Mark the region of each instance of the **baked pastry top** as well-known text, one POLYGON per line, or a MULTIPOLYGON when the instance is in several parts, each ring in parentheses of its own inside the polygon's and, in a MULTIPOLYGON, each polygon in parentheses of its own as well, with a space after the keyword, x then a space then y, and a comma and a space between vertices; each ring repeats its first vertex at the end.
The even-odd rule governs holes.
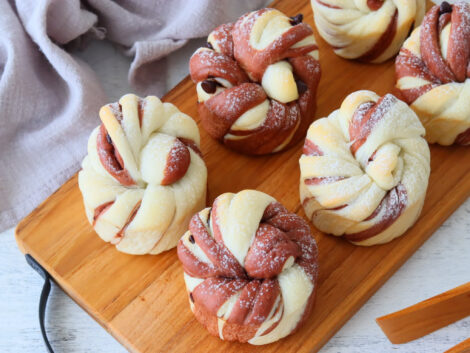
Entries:
POLYGON ((271 343, 292 333, 305 321, 313 305, 318 273, 317 247, 308 225, 301 217, 288 211, 272 197, 259 191, 245 190, 236 194, 226 193, 217 197, 211 208, 207 208, 194 215, 190 223, 189 229, 180 240, 177 250, 184 269, 184 277, 188 293, 190 307, 198 320, 213 334, 224 340, 246 342, 257 345, 271 343))
POLYGON ((425 0, 311 0, 316 26, 322 38, 333 47, 336 54, 347 59, 357 59, 365 62, 380 63, 396 55, 404 41, 414 26, 418 26, 421 22, 425 12, 425 0))
POLYGON ((302 14, 289 18, 278 10, 266 8, 246 14, 235 23, 230 23, 219 26, 208 36, 207 47, 199 48, 190 59, 190 72, 192 80, 196 83, 199 113, 203 127, 212 137, 222 142, 231 149, 248 154, 265 154, 280 151, 298 142, 302 137, 313 118, 316 106, 316 91, 320 77, 320 68, 318 60, 318 48, 310 26, 302 22, 302 14))
POLYGON ((408 103, 421 120, 426 130, 426 139, 431 143, 438 143, 442 145, 460 144, 465 145, 470 144, 470 4, 466 2, 459 2, 453 5, 444 2, 439 6, 433 6, 426 15, 421 26, 415 29, 408 40, 404 44, 396 60, 396 72, 397 80, 396 87, 401 98, 408 103))
POLYGON ((358 245, 370 245, 388 242, 404 233, 416 220, 420 213, 425 197, 430 171, 430 153, 428 145, 423 137, 425 130, 416 115, 407 105, 390 94, 381 97, 370 91, 358 91, 347 96, 339 109, 331 113, 328 117, 317 120, 309 128, 299 163, 301 172, 300 193, 302 203, 307 215, 319 230, 337 236, 341 236, 358 245))
POLYGON ((124 96, 117 102, 103 106, 99 113, 102 124, 93 130, 88 141, 88 155, 84 158, 79 176, 79 186, 82 193, 87 217, 96 232, 102 239, 115 245, 118 250, 133 254, 159 253, 175 246, 187 226, 192 215, 205 206, 206 196, 207 171, 199 149, 199 133, 196 123, 170 103, 162 103, 157 97, 151 96, 142 98, 129 94, 124 96))

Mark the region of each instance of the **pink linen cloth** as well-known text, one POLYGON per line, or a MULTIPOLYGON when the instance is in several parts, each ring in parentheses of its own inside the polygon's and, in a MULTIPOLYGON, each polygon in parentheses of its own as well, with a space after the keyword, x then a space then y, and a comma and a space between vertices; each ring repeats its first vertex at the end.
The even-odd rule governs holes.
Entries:
POLYGON ((108 40, 122 47, 125 54, 134 57, 127 77, 139 95, 151 94, 162 96, 166 89, 164 79, 157 74, 163 69, 159 59, 183 46, 190 38, 203 37, 219 24, 235 20, 242 14, 260 7, 265 0, 91 0, 0 0, 0 225, 0 230, 14 225, 77 171, 80 163, 86 152, 87 139, 90 132, 99 122, 97 115, 99 109, 108 100, 94 72, 82 61, 71 55, 66 49, 81 44, 88 36, 108 40))

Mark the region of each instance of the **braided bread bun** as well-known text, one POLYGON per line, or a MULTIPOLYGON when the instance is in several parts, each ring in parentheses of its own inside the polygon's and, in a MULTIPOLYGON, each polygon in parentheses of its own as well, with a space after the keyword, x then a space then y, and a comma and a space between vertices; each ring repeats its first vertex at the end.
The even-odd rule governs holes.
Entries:
POLYGON ((269 195, 253 190, 245 190, 236 194, 228 193, 220 195, 214 202, 212 208, 206 208, 194 216, 190 223, 189 230, 180 240, 177 250, 184 269, 184 277, 189 295, 190 307, 198 320, 202 324, 213 334, 224 340, 246 342, 256 345, 271 343, 288 335, 300 327, 307 317, 313 305, 316 290, 317 272, 317 247, 308 225, 301 217, 289 212, 279 203, 269 195))
POLYGON ((307 215, 319 230, 338 236, 343 236, 348 240, 358 245, 370 245, 388 242, 404 233, 416 220, 420 213, 424 200, 430 172, 430 154, 428 145, 422 137, 425 131, 419 120, 414 113, 407 105, 390 94, 381 97, 370 91, 358 91, 347 96, 339 110, 332 112, 328 117, 317 120, 309 128, 300 162, 301 175, 300 188, 301 200, 307 215))
POLYGON ((452 5, 445 2, 439 6, 435 6, 428 11, 421 26, 415 29, 410 37, 404 44, 396 60, 397 89, 402 97, 418 115, 426 130, 426 139, 431 143, 438 143, 442 145, 460 144, 465 145, 470 145, 470 4, 462 2, 452 5))
POLYGON ((311 0, 314 13, 315 24, 322 38, 332 46, 336 54, 347 59, 357 59, 366 62, 380 63, 390 58, 396 54, 412 28, 420 24, 425 12, 425 0, 311 0))
POLYGON ((170 103, 163 103, 156 97, 150 96, 143 99, 131 94, 122 97, 119 102, 103 106, 99 113, 102 123, 92 132, 88 142, 88 154, 83 161, 79 177, 79 186, 83 196, 87 218, 102 239, 115 245, 118 250, 132 254, 156 254, 176 246, 193 213, 205 206, 207 170, 199 150, 199 133, 196 123, 170 103))
POLYGON ((213 137, 236 151, 248 154, 265 154, 279 151, 289 147, 301 139, 313 118, 316 106, 316 91, 320 77, 320 68, 318 60, 318 49, 311 27, 302 22, 302 14, 291 19, 276 9, 264 9, 243 15, 235 24, 230 23, 219 26, 209 35, 207 48, 199 48, 190 59, 190 72, 192 80, 197 83, 198 107, 203 127, 213 137))

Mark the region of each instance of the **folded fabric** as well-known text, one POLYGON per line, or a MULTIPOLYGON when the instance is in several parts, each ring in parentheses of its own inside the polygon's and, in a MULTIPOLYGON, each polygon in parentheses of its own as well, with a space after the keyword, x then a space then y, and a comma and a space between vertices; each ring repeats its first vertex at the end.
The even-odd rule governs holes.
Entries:
POLYGON ((16 0, 0 0, 0 143, 0 231, 15 224, 78 170, 80 161, 86 153, 86 141, 91 129, 99 123, 97 112, 100 106, 106 103, 106 96, 94 72, 82 61, 68 53, 65 48, 69 48, 85 37, 92 35, 99 39, 105 38, 122 47, 125 54, 134 57, 129 71, 129 79, 138 94, 163 95, 166 91, 165 80, 158 73, 165 69, 158 60, 181 47, 190 39, 205 36, 217 25, 234 20, 244 13, 255 9, 265 4, 267 0, 191 0, 122 0, 118 1, 104 0, 16 0))

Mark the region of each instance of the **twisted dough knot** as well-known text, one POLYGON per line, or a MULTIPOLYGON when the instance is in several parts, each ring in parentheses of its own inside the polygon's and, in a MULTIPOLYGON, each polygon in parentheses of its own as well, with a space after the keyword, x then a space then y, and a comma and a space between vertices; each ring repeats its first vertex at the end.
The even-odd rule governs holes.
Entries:
POLYGON ((181 239, 178 245, 178 255, 184 267, 186 287, 189 293, 191 310, 195 313, 196 317, 212 334, 229 341, 236 340, 253 344, 266 344, 277 340, 293 332, 306 318, 313 304, 317 275, 317 246, 308 226, 304 220, 295 214, 290 213, 272 197, 258 191, 246 190, 235 194, 227 193, 219 196, 214 202, 213 207, 204 209, 193 217, 190 223, 189 230, 181 239))
POLYGON ((88 154, 83 161, 79 177, 79 186, 83 195, 87 218, 101 238, 116 245, 118 250, 133 254, 158 253, 174 247, 193 213, 205 206, 207 170, 199 152, 199 135, 196 123, 170 103, 163 103, 156 97, 151 96, 144 99, 129 94, 122 97, 119 102, 103 106, 99 114, 103 124, 94 129, 88 141, 88 154))
POLYGON ((190 71, 193 81, 197 83, 198 107, 203 126, 212 137, 221 141, 231 148, 240 152, 250 154, 265 154, 279 151, 296 143, 305 132, 314 115, 316 104, 316 91, 320 77, 320 68, 318 60, 318 49, 311 27, 301 22, 301 14, 291 19, 275 9, 264 9, 243 15, 235 24, 224 24, 215 29, 208 37, 208 48, 199 48, 190 59, 190 71))
POLYGON ((462 2, 452 5, 445 2, 438 6, 434 6, 426 15, 422 25, 414 30, 410 37, 404 44, 396 61, 397 88, 403 98, 419 116, 426 130, 426 139, 432 143, 436 142, 443 145, 457 144, 470 145, 470 4, 462 2))
POLYGON ((420 25, 425 12, 425 0, 356 0, 352 1, 334 0, 311 0, 314 11, 314 17, 317 28, 320 34, 333 48, 336 54, 347 59, 357 59, 367 62, 380 63, 392 57, 399 51, 400 47, 414 25, 420 25))
POLYGON ((371 91, 359 91, 349 95, 342 104, 339 110, 334 111, 329 117, 317 120, 309 128, 300 162, 301 176, 300 191, 302 203, 307 215, 319 230, 338 236, 342 235, 351 242, 361 245, 369 245, 387 242, 401 235, 414 223, 422 208, 430 171, 430 157, 429 148, 423 137, 424 129, 413 111, 403 102, 388 94, 381 98, 371 91))

